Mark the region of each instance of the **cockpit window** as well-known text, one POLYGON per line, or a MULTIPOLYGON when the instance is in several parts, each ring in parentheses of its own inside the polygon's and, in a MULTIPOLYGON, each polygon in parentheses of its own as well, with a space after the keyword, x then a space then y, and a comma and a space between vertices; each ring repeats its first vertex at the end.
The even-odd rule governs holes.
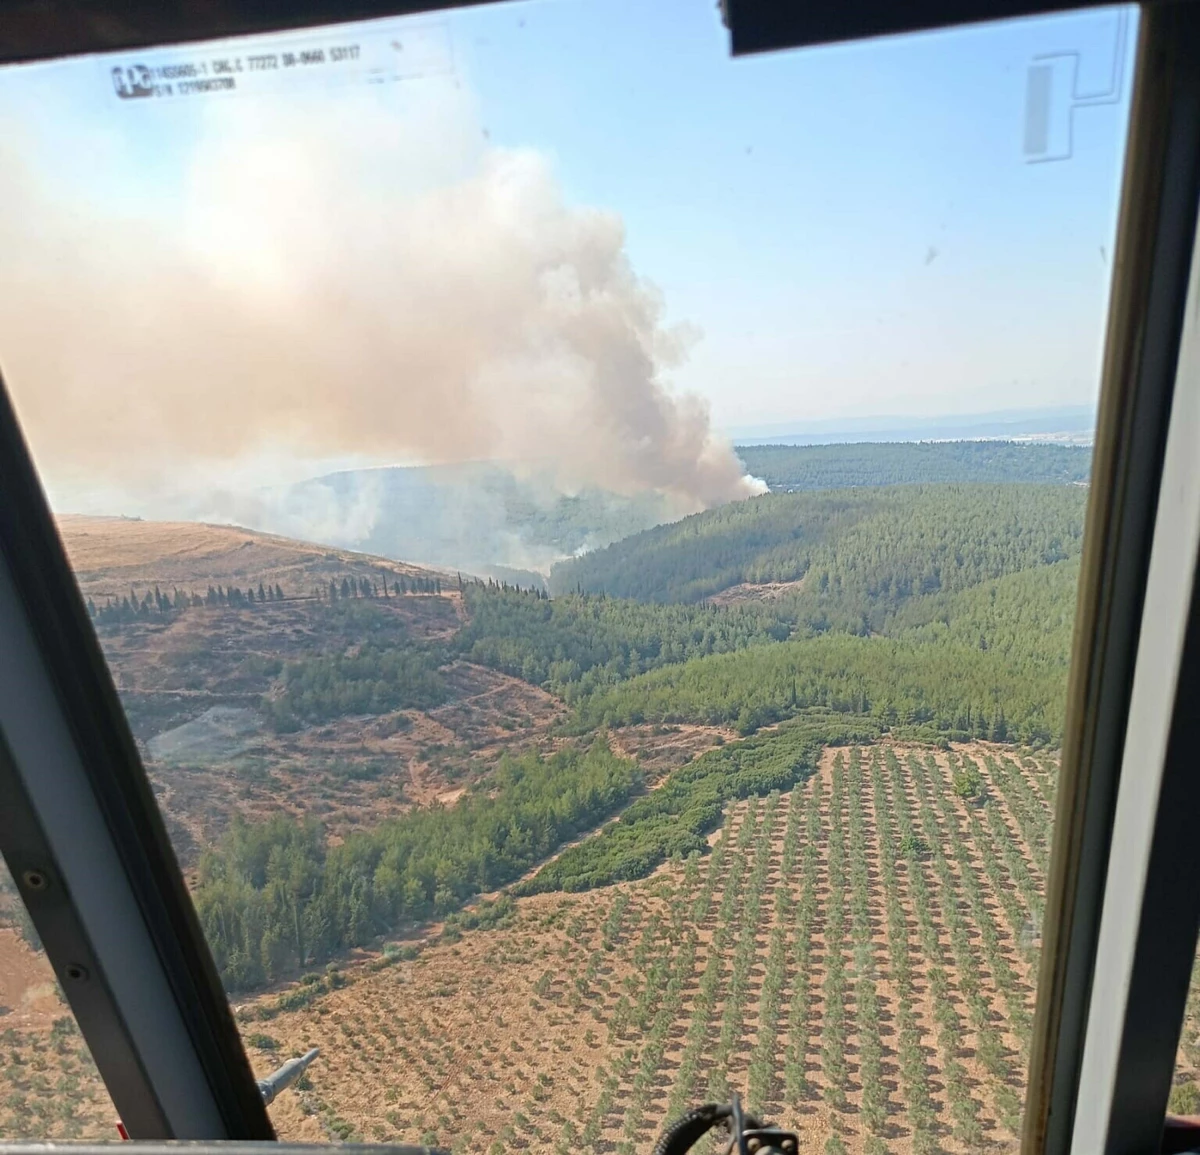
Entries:
MULTIPOLYGON (((1017 1147, 1022 1117, 1137 16, 1124 8, 735 60, 712 6, 561 3, 525 3, 0 70, 0 362, 252 1063, 260 1077, 319 1047, 313 1064, 270 1104, 281 1139, 434 1142, 461 1152, 649 1151, 662 1127, 694 1104, 730 1098, 827 1155, 1017 1147)), ((107 1137, 115 1120, 53 985, 0 1020, 0 1103, 11 1135, 107 1137)), ((16 973, 36 965, 11 889, 0 942, 16 973)))

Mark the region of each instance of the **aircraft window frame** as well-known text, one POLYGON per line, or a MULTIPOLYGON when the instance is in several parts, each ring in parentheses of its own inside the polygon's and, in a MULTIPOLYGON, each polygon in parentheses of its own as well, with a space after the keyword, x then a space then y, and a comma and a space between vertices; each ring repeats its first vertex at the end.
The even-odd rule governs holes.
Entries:
POLYGON ((1152 1150, 1160 1138, 1200 921, 1200 898, 1188 873, 1179 869, 1181 847, 1187 846, 1194 816, 1200 809, 1200 777, 1195 772, 1192 745, 1200 736, 1200 714, 1188 707, 1200 682, 1200 588, 1194 583, 1200 547, 1200 462, 1193 451, 1200 434, 1200 247, 1193 250, 1186 322, 1181 346, 1118 790, 1080 1078, 1080 1098, 1089 1108, 1076 1113, 1072 1151, 1152 1150))
MULTIPOLYGON (((1189 405, 1171 403, 1200 337, 1184 320, 1200 190, 1200 8, 1181 3, 1143 7, 1121 210, 1073 659, 1023 1148, 1024 1153, 1142 1149, 1160 1133, 1186 990, 1195 943, 1200 897, 1186 894, 1172 864, 1185 861, 1187 822, 1200 787, 1187 781, 1186 752, 1200 721, 1187 715, 1200 677, 1200 608, 1180 543, 1194 540, 1195 524, 1171 521, 1181 508, 1158 500, 1161 483, 1178 482, 1200 499, 1200 463, 1187 461, 1189 405), (1141 784, 1161 783, 1152 817, 1130 811, 1134 768, 1141 784), (1123 966, 1131 986, 1127 1001, 1100 1000, 1123 966), (1154 667, 1175 687, 1170 709, 1143 672, 1154 667), (1132 883, 1122 917, 1133 924, 1119 920, 1114 877, 1132 883), (1175 603, 1154 594, 1166 574, 1175 580, 1175 603), (1076 1102, 1108 1104, 1096 1117, 1077 1115, 1076 1102), (1109 952, 1097 967, 1097 949, 1123 940, 1125 953, 1109 952), (1147 750, 1155 733, 1159 757, 1133 750, 1129 733, 1147 750), (1171 956, 1171 981, 1158 979, 1163 950, 1171 956), (1186 624, 1177 612, 1186 586, 1191 613, 1186 624)), ((0 760, 0 845, 111 1094, 133 1137, 266 1140, 274 1136, 121 708, 10 404, 0 379, 0 760)), ((87 20, 70 33, 0 32, 0 61, 114 46, 87 20)), ((342 21, 355 14, 320 1, 279 18, 241 12, 242 32, 342 21)), ((907 27, 961 23, 982 16, 979 3, 918 5, 907 27)), ((197 38, 171 35, 170 17, 151 28, 124 26, 125 44, 197 38)), ((753 42, 738 15, 755 7, 732 2, 727 13, 738 52, 753 42)), ((873 4, 858 5, 860 35, 873 32, 873 4)), ((1024 4, 993 7, 993 17, 1047 9, 1024 4)), ((392 15, 409 5, 371 3, 369 16, 392 15)), ((817 12, 807 43, 831 39, 817 12)), ((800 42, 761 35, 757 49, 800 42)))
MULTIPOLYGON (((1197 136, 1200 42, 1192 5, 1143 5, 1136 62, 1088 518, 1085 534, 1053 852, 1047 890, 1046 923, 1022 1149, 1026 1152, 1065 1152, 1070 1146, 1076 1102, 1099 1092, 1079 1084, 1122 756, 1177 363, 1200 194, 1200 140, 1197 136)), ((1147 1106, 1145 1126, 1161 1129, 1169 1087, 1169 1071, 1158 1104, 1147 1106)))

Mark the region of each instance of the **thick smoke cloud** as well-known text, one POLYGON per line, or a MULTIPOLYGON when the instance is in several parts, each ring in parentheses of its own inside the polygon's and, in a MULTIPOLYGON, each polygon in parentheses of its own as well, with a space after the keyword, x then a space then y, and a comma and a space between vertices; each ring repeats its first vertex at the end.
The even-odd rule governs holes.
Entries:
POLYGON ((729 445, 713 434, 704 402, 672 391, 664 375, 684 357, 692 334, 665 327, 663 300, 630 266, 621 219, 611 212, 571 206, 542 155, 486 146, 465 97, 435 101, 433 115, 401 111, 364 96, 332 107, 230 101, 212 106, 189 145, 188 165, 157 200, 132 195, 120 205, 63 193, 16 146, 0 144, 0 252, 0 358, 39 461, 51 473, 112 485, 160 484, 175 471, 207 473, 260 453, 434 463, 496 458, 548 477, 564 491, 593 485, 621 493, 660 491, 682 512, 744 497, 753 491, 729 445))

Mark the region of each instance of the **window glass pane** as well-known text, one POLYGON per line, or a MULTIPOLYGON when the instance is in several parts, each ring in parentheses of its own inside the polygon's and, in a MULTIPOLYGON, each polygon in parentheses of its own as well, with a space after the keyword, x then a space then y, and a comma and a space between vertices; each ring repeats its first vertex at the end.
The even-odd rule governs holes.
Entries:
POLYGON ((320 1058, 270 1109, 282 1138, 436 1141, 463 1151, 648 1151, 662 1125, 690 1105, 733 1093, 826 1155, 1015 1147, 1020 1130, 1136 24, 1136 12, 1117 9, 732 61, 718 15, 706 6, 561 2, 494 7, 0 72, 0 360, 257 1074, 319 1046, 320 1058))
POLYGON ((43 1139, 116 1140, 118 1116, 70 1010, 11 876, 0 860, 0 1131, 6 1136, 43 1139))

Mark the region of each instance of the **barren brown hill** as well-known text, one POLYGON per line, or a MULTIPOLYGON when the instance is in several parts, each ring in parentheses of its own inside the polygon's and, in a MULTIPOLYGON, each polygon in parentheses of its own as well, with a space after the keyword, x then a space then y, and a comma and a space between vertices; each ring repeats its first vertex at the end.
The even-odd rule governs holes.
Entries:
POLYGON ((444 657, 445 702, 429 710, 396 709, 374 714, 331 718, 293 731, 276 732, 266 708, 290 665, 355 653, 366 643, 434 651, 449 644, 466 617, 456 577, 419 566, 228 526, 67 515, 59 518, 60 531, 82 591, 99 607, 160 589, 173 600, 176 589, 186 596, 184 609, 97 620, 98 634, 181 859, 190 868, 203 848, 219 839, 235 813, 252 820, 278 814, 319 818, 335 838, 420 805, 451 803, 506 750, 546 743, 546 731, 564 712, 560 702, 536 687, 495 671, 444 657), (209 587, 258 589, 280 587, 284 599, 247 604, 191 604, 193 594, 204 600, 209 587), (333 613, 327 588, 348 578, 354 598, 333 613), (399 580, 407 590, 405 596, 379 596, 399 580), (355 582, 367 580, 371 595, 359 599, 355 582))
POLYGON ((436 571, 414 565, 234 527, 188 522, 160 522, 118 517, 99 517, 67 514, 56 519, 71 564, 84 594, 98 600, 127 594, 130 587, 178 587, 203 593, 207 585, 242 585, 261 581, 281 584, 287 596, 307 595, 314 586, 348 575, 430 575, 436 571))

